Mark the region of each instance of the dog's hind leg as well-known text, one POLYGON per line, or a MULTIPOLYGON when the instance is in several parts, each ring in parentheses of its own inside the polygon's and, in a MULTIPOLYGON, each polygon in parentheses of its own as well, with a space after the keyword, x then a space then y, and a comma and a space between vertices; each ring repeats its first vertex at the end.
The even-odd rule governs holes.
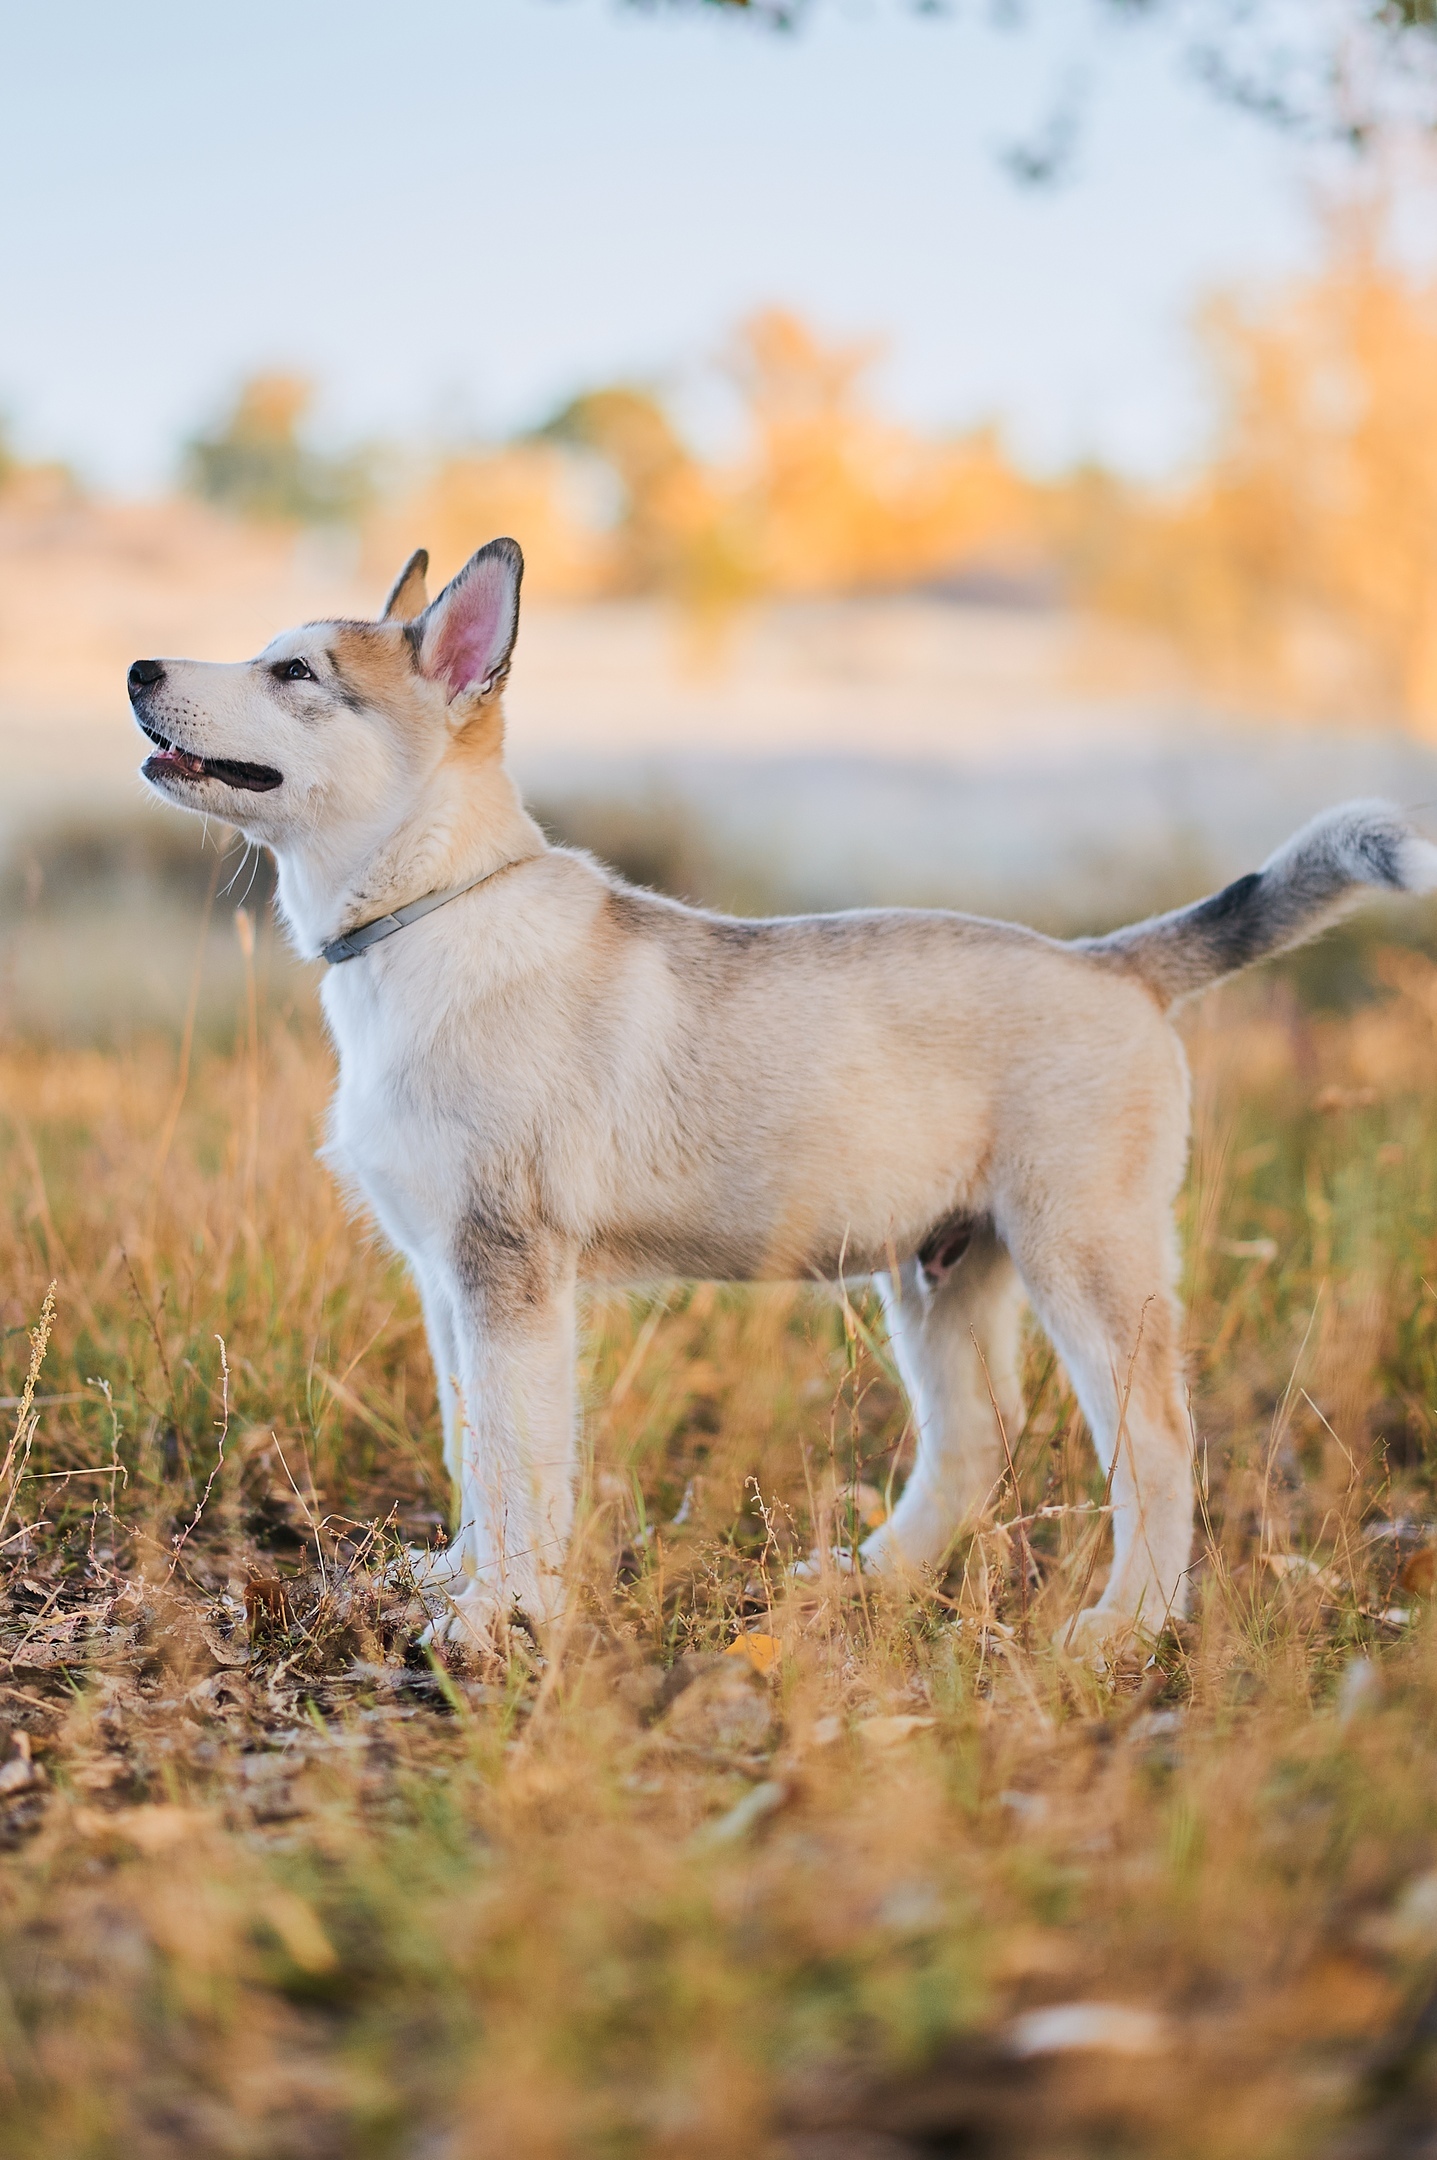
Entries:
POLYGON ((1020 1383, 1021 1320, 1026 1295, 1008 1253, 988 1222, 972 1224, 965 1247, 954 1256, 960 1237, 932 1256, 903 1263, 896 1281, 886 1273, 879 1280, 892 1348, 910 1400, 917 1441, 915 1465, 891 1517, 862 1545, 863 1564, 885 1570, 940 1563, 963 1527, 976 1519, 995 1494, 1006 1471, 999 1416, 1011 1445, 1024 1420, 1020 1383))
POLYGON ((1185 1611, 1194 1515, 1190 1433, 1179 1362, 1179 1311, 1172 1289, 1176 1260, 1167 1226, 1111 1210, 1103 1243, 1054 1238, 1046 1233, 1026 1250, 1021 1236, 1014 1241, 1035 1308, 1063 1362, 1088 1423, 1108 1483, 1113 1511, 1113 1561, 1101 1600, 1059 1632, 1058 1641, 1077 1652, 1138 1628, 1151 1635, 1185 1611))

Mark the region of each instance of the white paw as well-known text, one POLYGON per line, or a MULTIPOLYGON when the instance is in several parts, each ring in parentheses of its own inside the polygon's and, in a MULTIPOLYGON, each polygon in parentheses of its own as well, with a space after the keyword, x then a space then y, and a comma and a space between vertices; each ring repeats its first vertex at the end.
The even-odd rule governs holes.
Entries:
POLYGON ((503 1585, 468 1573, 446 1584, 427 1585, 420 1594, 432 1618, 420 1638, 421 1644, 448 1643, 480 1656, 507 1656, 517 1633, 532 1647, 539 1642, 542 1632, 559 1619, 564 1607, 564 1583, 560 1575, 534 1577, 517 1584, 503 1585))
POLYGON ((1092 1664, 1098 1671, 1106 1670, 1114 1658, 1139 1645, 1145 1639, 1139 1623, 1131 1614, 1095 1606, 1079 1612, 1055 1630, 1054 1643, 1059 1652, 1080 1662, 1092 1664))
POLYGON ((448 1590, 431 1586, 425 1598, 432 1617, 419 1639, 422 1646, 450 1645, 476 1657, 504 1656, 507 1652, 509 1632, 515 1617, 514 1603, 502 1601, 491 1587, 468 1579, 463 1588, 448 1590))
POLYGON ((402 1557, 393 1565, 392 1575, 413 1585, 419 1591, 444 1588, 456 1583, 469 1572, 467 1540, 461 1537, 447 1547, 430 1548, 407 1546, 402 1557))
POLYGON ((858 1556, 863 1572, 907 1578, 916 1587, 928 1579, 933 1570, 942 1568, 953 1539, 944 1544, 940 1526, 924 1522, 910 1523, 902 1535, 895 1518, 891 1518, 863 1540, 858 1556))
POLYGON ((788 1571, 793 1578, 806 1581, 818 1581, 828 1572, 857 1575, 863 1571, 863 1563, 858 1553, 847 1547, 831 1547, 826 1553, 816 1550, 805 1559, 794 1563, 788 1571))

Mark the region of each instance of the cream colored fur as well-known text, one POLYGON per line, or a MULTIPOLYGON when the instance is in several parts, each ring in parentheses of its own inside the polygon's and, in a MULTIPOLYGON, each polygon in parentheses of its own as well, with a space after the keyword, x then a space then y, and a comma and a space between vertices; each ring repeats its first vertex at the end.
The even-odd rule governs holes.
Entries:
MULTIPOLYGON (((877 1277, 918 1430, 917 1461, 893 1516, 861 1549, 865 1566, 893 1571, 936 1567, 997 1491, 1003 1464, 993 1399, 1014 1433, 1021 1421, 1019 1316, 1028 1299, 1068 1370, 1111 1484, 1115 1553, 1104 1594, 1073 1635, 1078 1644, 1183 1611, 1192 1554, 1191 1445, 1180 1363, 1173 1205, 1186 1163, 1189 1084, 1166 998, 1235 964, 1232 919, 1251 943, 1250 902, 1236 889, 1189 917, 1086 947, 943 912, 893 911, 751 923, 713 917, 630 887, 582 855, 547 845, 505 772, 500 697, 517 623, 518 549, 492 542, 431 607, 416 557, 379 624, 313 624, 283 635, 252 663, 138 662, 130 680, 137 718, 163 748, 145 771, 169 801, 231 819, 275 852, 282 914, 301 953, 429 891, 485 876, 488 882, 326 975, 321 998, 340 1062, 327 1157, 413 1268, 430 1334, 461 1527, 433 1580, 448 1588, 448 1630, 482 1635, 515 1604, 540 1626, 559 1609, 574 1505, 576 1289, 667 1277, 877 1277), (242 761, 228 781, 202 768, 208 759, 242 761)), ((1433 867, 1392 814, 1365 810, 1297 845, 1314 920, 1358 882, 1418 883, 1433 867), (1389 874, 1342 867, 1375 833, 1403 864, 1389 874)))

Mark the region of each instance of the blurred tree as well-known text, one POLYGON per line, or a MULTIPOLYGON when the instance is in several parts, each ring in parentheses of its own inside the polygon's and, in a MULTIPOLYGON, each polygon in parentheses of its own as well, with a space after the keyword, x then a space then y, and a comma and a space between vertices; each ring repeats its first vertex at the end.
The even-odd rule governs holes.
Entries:
POLYGON ((613 477, 619 504, 608 544, 608 588, 623 592, 666 592, 706 615, 761 593, 824 593, 893 588, 960 575, 975 564, 1028 569, 1036 531, 1031 488, 1015 473, 991 429, 943 442, 922 438, 881 419, 863 397, 862 380, 878 347, 828 345, 793 313, 768 309, 741 327, 726 366, 747 418, 746 449, 732 464, 706 463, 686 444, 657 394, 631 385, 606 386, 576 396, 540 430, 542 440, 599 460, 613 477))
POLYGON ((946 438, 921 436, 881 417, 864 393, 875 347, 827 343, 795 315, 771 309, 741 326, 726 364, 748 420, 743 453, 729 461, 704 461, 686 442, 657 394, 620 384, 573 399, 543 430, 545 445, 601 460, 614 477, 619 514, 603 529, 589 525, 600 590, 669 593, 709 617, 748 597, 937 588, 1028 597, 1063 590, 1097 610, 1159 634, 1209 687, 1239 707, 1408 723, 1437 738, 1437 287, 1397 271, 1381 253, 1382 203, 1333 223, 1326 269, 1260 305, 1216 302, 1204 321, 1221 410, 1211 453, 1187 481, 1164 491, 1145 490, 1095 466, 1043 483, 1021 474, 992 428, 946 438))
POLYGON ((301 377, 277 373, 255 376, 243 385, 231 413, 212 434, 195 437, 183 449, 183 478, 188 489, 204 499, 248 517, 266 521, 317 524, 351 523, 358 518, 373 494, 372 459, 363 450, 332 458, 305 445, 300 427, 312 401, 312 386, 301 377))
POLYGON ((991 428, 947 440, 924 438, 881 418, 862 395, 862 380, 881 349, 871 344, 826 347, 802 321, 784 310, 768 310, 752 318, 740 332, 730 367, 751 418, 752 450, 738 490, 738 515, 753 564, 754 582, 775 591, 849 591, 901 586, 956 577, 976 565, 1017 567, 1033 529, 1031 490, 1017 475, 991 428))
POLYGON ((669 591, 700 604, 741 596, 751 581, 728 528, 723 486, 718 476, 705 468, 683 441, 657 396, 648 389, 621 384, 586 391, 567 403, 539 432, 544 439, 596 457, 611 473, 620 497, 610 547, 610 584, 620 592, 669 591))
POLYGON ((420 538, 432 556, 431 591, 462 564, 479 540, 498 533, 515 533, 525 547, 525 596, 583 600, 614 587, 610 534, 594 514, 591 489, 566 448, 553 441, 534 440, 455 449, 426 463, 366 520, 365 553, 377 579, 388 574, 420 538))
POLYGON ((0 413, 0 495, 7 509, 16 509, 26 513, 47 512, 80 499, 81 491, 75 475, 69 466, 59 461, 29 462, 15 449, 9 418, 0 413))
MULTIPOLYGON (((1185 68, 1220 97, 1281 128, 1361 146, 1404 122, 1437 131, 1437 0, 1199 0, 1088 0, 1093 23, 1162 26, 1171 32, 1185 68)), ((1063 84, 1030 144, 1012 146, 1003 158, 1017 178, 1034 183, 1052 181, 1066 169, 1078 136, 1079 100, 1070 81, 1063 84)), ((744 17, 777 31, 793 32, 830 0, 630 0, 634 6, 698 9, 744 17)), ((962 11, 967 21, 1005 32, 1021 31, 1058 12, 1050 0, 990 0, 962 11)), ((945 19, 960 15, 960 0, 897 0, 914 13, 945 19)))
POLYGON ((1147 500, 1091 478, 1070 502, 1064 547, 1081 595, 1171 636, 1207 678, 1247 703, 1284 699, 1300 709, 1383 719, 1402 716, 1437 737, 1437 282, 1414 281, 1383 262, 1370 221, 1338 227, 1328 269, 1258 307, 1220 301, 1209 310, 1205 330, 1221 388, 1224 417, 1212 457, 1186 489, 1164 501, 1147 500))

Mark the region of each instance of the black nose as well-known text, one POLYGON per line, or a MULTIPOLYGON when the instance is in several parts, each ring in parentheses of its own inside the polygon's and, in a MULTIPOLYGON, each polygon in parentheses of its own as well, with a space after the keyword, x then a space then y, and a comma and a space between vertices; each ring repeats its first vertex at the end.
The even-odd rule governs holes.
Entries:
POLYGON ((128 672, 128 688, 132 696, 139 690, 150 687, 162 680, 164 675, 164 667, 160 661, 152 659, 139 659, 132 664, 128 672))

